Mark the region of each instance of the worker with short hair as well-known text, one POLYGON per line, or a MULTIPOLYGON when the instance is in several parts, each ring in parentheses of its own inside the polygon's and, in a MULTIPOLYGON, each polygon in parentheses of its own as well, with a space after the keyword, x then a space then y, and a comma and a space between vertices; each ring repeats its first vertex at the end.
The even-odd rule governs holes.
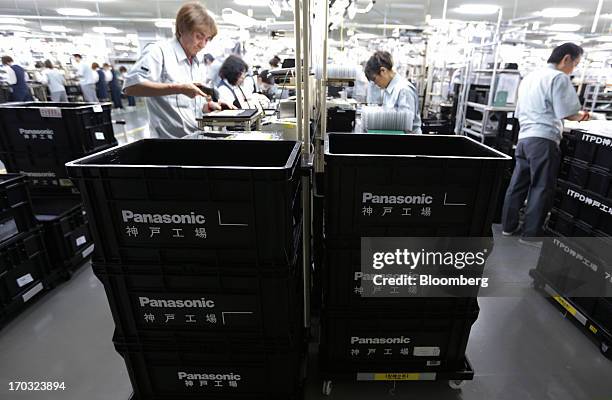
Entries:
POLYGON ((207 75, 202 50, 217 35, 217 25, 200 2, 191 2, 183 5, 177 12, 175 26, 175 37, 169 40, 155 43, 145 47, 141 57, 125 77, 124 88, 125 95, 146 97, 150 129, 153 135, 162 138, 179 138, 199 130, 196 120, 199 112, 208 112, 221 109, 221 105, 212 101, 196 84, 204 84, 207 75))
POLYGON ((581 111, 581 104, 569 76, 580 62, 584 49, 573 43, 566 43, 554 48, 548 60, 548 66, 531 72, 522 81, 519 87, 516 111, 520 126, 519 137, 515 153, 516 163, 510 183, 505 196, 502 214, 503 235, 508 236, 522 232, 519 242, 538 247, 542 244, 537 237, 542 235, 542 227, 545 219, 552 206, 557 177, 561 161, 560 144, 563 128, 563 120, 584 121, 590 118, 589 112, 581 111), (523 227, 519 226, 519 212, 528 196, 523 227))
POLYGON ((421 123, 418 94, 415 86, 393 70, 393 60, 391 54, 386 51, 376 51, 367 62, 364 69, 365 74, 368 81, 373 82, 382 89, 382 104, 383 108, 407 112, 408 116, 404 130, 411 133, 421 134, 421 123))

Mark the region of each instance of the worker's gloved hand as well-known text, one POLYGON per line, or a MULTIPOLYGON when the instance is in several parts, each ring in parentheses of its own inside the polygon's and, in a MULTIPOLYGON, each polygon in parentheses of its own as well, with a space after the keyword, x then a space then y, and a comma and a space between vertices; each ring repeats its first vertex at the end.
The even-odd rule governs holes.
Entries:
POLYGON ((199 88, 195 85, 191 83, 185 83, 180 85, 179 90, 180 93, 189 97, 190 98, 194 98, 197 96, 199 96, 207 98, 208 96, 199 88))
POLYGON ((586 111, 579 111, 579 115, 580 117, 579 121, 582 122, 582 121, 586 121, 590 120, 590 113, 586 111))

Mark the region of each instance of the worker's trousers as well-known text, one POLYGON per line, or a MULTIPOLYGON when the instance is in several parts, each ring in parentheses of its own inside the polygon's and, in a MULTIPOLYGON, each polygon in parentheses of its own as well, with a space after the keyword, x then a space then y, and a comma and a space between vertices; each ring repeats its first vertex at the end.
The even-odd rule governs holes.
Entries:
POLYGON ((503 230, 507 232, 515 231, 519 224, 519 212, 527 198, 524 222, 522 229, 522 237, 537 237, 543 235, 542 227, 546 217, 552 206, 556 185, 556 181, 560 165, 561 156, 558 144, 552 140, 535 137, 519 139, 515 153, 516 163, 505 197, 502 215, 503 230))
POLYGON ((95 84, 84 84, 80 86, 82 91, 84 101, 87 102, 98 102, 98 99, 96 93, 96 89, 95 84))

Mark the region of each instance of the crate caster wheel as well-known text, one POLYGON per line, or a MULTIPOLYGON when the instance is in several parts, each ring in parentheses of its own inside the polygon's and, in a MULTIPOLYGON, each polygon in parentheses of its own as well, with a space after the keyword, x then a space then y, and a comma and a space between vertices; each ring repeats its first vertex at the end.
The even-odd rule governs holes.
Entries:
POLYGON ((610 359, 612 359, 612 349, 609 343, 605 341, 602 341, 600 346, 600 350, 602 354, 606 357, 610 359))
POLYGON ((450 388, 455 389, 453 390, 458 390, 462 388, 465 385, 466 381, 462 380, 449 380, 448 383, 450 388))
POLYGON ((325 380, 323 383, 322 391, 323 395, 328 396, 331 394, 332 390, 332 381, 330 380, 325 380))

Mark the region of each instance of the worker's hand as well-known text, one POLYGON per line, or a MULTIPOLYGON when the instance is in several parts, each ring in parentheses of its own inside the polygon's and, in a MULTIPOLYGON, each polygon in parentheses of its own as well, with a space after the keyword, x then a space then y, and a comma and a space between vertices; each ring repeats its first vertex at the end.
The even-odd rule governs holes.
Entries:
POLYGON ((582 111, 579 111, 579 122, 586 121, 590 120, 591 116, 589 112, 580 110, 582 111))
POLYGON ((205 113, 222 110, 222 107, 217 103, 210 101, 203 107, 203 112, 205 113))
POLYGON ((234 110, 238 109, 237 107, 230 103, 225 102, 223 101, 219 101, 218 103, 221 107, 223 109, 227 109, 234 110))
POLYGON ((195 85, 191 83, 184 83, 179 86, 179 93, 187 96, 190 98, 194 98, 198 96, 204 97, 207 98, 208 96, 200 89, 195 85))

